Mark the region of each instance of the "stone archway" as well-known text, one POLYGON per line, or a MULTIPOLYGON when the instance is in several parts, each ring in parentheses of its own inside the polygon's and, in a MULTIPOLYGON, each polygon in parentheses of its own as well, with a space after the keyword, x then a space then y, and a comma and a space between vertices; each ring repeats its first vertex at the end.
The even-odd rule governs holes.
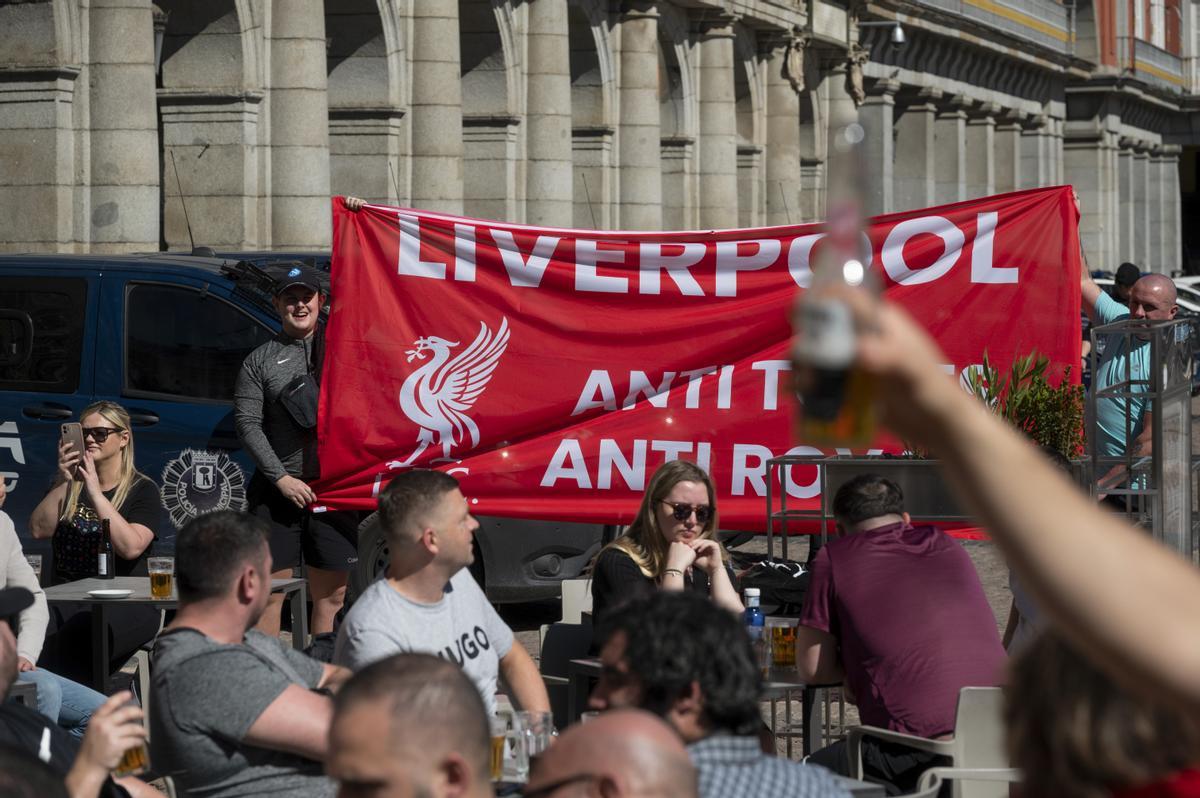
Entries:
POLYGON ((741 227, 754 227, 763 225, 766 213, 764 152, 765 148, 765 131, 764 74, 761 68, 753 33, 738 25, 735 47, 734 91, 737 120, 738 184, 738 222, 741 227))
POLYGON ((459 0, 459 16, 464 156, 463 157, 464 211, 467 215, 502 220, 517 220, 519 200, 518 186, 523 183, 523 175, 518 174, 519 148, 519 118, 517 114, 519 83, 512 78, 515 73, 512 40, 512 8, 508 0, 459 0))
POLYGON ((325 13, 330 149, 330 182, 333 195, 352 195, 390 204, 407 205, 410 201, 408 162, 403 144, 407 136, 400 89, 404 64, 403 38, 391 0, 325 0, 325 13))
POLYGON ((271 240, 257 200, 263 195, 258 143, 263 94, 257 74, 256 47, 251 41, 250 22, 234 0, 213 0, 204 4, 181 0, 158 0, 159 24, 165 23, 157 90, 161 164, 161 245, 168 250, 190 250, 192 245, 232 249, 256 248, 271 240))
POLYGON ((698 125, 694 84, 689 55, 689 35, 688 20, 684 14, 668 4, 662 4, 660 8, 659 39, 659 89, 662 171, 662 224, 664 230, 686 230, 699 228, 697 145, 698 125))
POLYGON ((578 228, 603 229, 612 228, 614 216, 614 153, 613 92, 615 83, 612 54, 606 25, 607 11, 595 0, 572 0, 568 4, 568 30, 570 61, 573 171, 573 224, 578 228))

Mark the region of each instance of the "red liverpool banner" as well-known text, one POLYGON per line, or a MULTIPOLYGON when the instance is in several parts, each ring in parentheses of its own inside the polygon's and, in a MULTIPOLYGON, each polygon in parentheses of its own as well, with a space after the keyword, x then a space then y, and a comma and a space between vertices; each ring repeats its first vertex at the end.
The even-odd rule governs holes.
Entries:
MULTIPOLYGON (((376 495, 392 476, 414 466, 444 469, 459 478, 476 514, 627 524, 654 469, 672 458, 692 459, 708 469, 717 484, 722 528, 764 530, 767 459, 783 454, 834 454, 792 438, 788 353, 791 303, 812 277, 809 266, 824 237, 818 225, 723 231, 652 233, 547 229, 373 205, 352 213, 333 200, 332 308, 320 401, 320 503, 332 509, 373 509, 376 495)), ((1068 186, 1027 191, 872 219, 863 241, 889 299, 906 307, 938 339, 952 374, 980 363, 985 350, 1002 366, 1036 348, 1061 365, 1080 363, 1078 217, 1068 186)), ((818 499, 815 467, 794 467, 786 479, 790 507, 815 507, 818 499)), ((876 450, 898 450, 898 442, 881 436, 876 450)))

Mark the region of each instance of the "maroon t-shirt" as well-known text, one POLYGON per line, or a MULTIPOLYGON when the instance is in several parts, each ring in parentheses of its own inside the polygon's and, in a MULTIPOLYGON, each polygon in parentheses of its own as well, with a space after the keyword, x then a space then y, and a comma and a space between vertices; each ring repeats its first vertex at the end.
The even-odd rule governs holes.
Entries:
POLYGON ((831 633, 838 641, 847 681, 856 698, 862 723, 926 737, 934 737, 953 732, 958 693, 962 686, 993 686, 1001 680, 1006 659, 993 615, 970 558, 958 542, 933 527, 897 524, 832 539, 812 562, 810 587, 799 624, 831 633))

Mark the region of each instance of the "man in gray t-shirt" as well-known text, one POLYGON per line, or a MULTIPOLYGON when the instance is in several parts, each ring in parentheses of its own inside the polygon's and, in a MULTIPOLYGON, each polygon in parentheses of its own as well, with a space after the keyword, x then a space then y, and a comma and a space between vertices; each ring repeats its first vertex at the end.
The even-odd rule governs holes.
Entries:
POLYGON ((220 798, 239 796, 297 796, 304 798, 332 798, 337 789, 323 774, 332 710, 331 698, 314 691, 336 691, 351 675, 346 669, 320 663, 253 629, 270 596, 271 561, 265 524, 247 514, 221 510, 192 520, 179 533, 176 548, 176 580, 180 603, 176 617, 155 642, 150 706, 151 758, 156 770, 173 778, 182 794, 220 798))
POLYGON ((549 711, 548 696, 535 664, 521 645, 514 645, 513 633, 498 616, 466 568, 473 561, 472 540, 478 526, 455 479, 445 473, 416 468, 396 476, 379 497, 379 521, 388 539, 390 559, 387 575, 368 588, 349 611, 339 631, 333 660, 356 671, 382 658, 405 652, 429 653, 458 664, 476 684, 489 712, 494 712, 498 677, 503 676, 516 702, 524 709, 549 711))

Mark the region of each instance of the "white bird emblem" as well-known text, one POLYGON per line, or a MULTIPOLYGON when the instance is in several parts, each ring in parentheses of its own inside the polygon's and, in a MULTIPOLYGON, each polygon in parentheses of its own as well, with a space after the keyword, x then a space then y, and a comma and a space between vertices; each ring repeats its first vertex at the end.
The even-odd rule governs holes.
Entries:
POLYGON ((494 336, 482 321, 476 338, 468 347, 450 359, 451 349, 460 345, 436 336, 421 337, 414 342, 415 348, 406 352, 408 361, 425 360, 427 351, 433 354, 429 360, 405 379, 400 392, 400 406, 407 417, 421 428, 417 438, 417 448, 399 467, 410 465, 436 439, 442 448, 444 457, 450 460, 452 447, 460 445, 468 435, 471 447, 478 446, 480 435, 478 427, 466 413, 480 396, 490 380, 509 341, 507 318, 503 318, 494 336))

